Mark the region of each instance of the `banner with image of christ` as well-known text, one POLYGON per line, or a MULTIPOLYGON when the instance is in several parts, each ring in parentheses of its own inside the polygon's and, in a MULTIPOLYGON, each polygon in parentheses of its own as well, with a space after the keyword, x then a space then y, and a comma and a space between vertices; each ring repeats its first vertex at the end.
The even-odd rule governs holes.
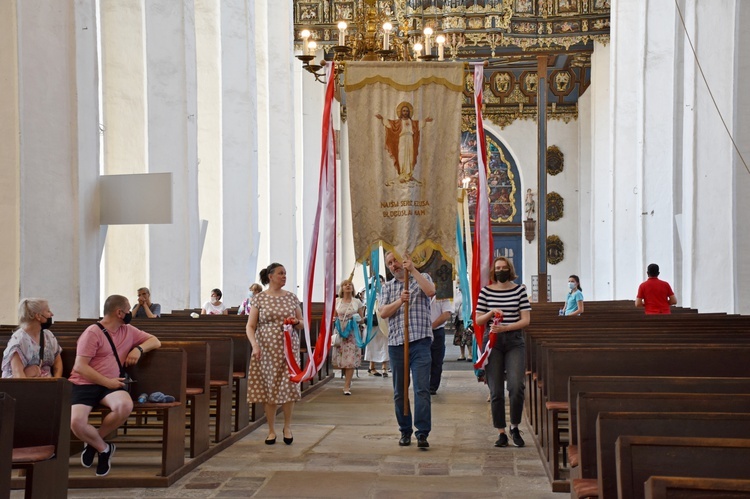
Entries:
POLYGON ((440 251, 449 261, 454 261, 456 246, 455 242, 457 167, 460 161, 461 113, 464 70, 462 63, 351 62, 346 64, 345 83, 347 114, 352 215, 355 256, 360 261, 368 257, 372 248, 379 243, 403 256, 406 251, 417 259, 420 252, 440 251))

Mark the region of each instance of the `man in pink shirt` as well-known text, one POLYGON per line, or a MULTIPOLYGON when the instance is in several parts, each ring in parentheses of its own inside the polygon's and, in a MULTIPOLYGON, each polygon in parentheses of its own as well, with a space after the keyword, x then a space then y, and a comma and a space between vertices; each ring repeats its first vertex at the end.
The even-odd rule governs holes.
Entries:
POLYGON ((677 304, 676 298, 669 283, 658 279, 659 271, 659 266, 656 264, 650 264, 647 269, 648 279, 639 286, 636 301, 635 303, 636 307, 645 307, 645 314, 671 314, 670 307, 677 304))
POLYGON ((129 379, 123 368, 136 364, 145 353, 162 346, 157 338, 130 325, 132 314, 128 299, 120 295, 111 295, 105 301, 102 320, 88 327, 78 339, 75 363, 69 380, 73 385, 71 404, 71 430, 85 445, 81 457, 82 465, 87 468, 92 466, 94 458, 98 452, 97 476, 106 476, 111 468, 111 459, 115 452, 115 444, 104 442, 103 437, 114 431, 127 420, 133 408, 133 401, 125 386, 129 379), (98 430, 89 423, 88 419, 93 407, 104 405, 110 409, 98 430))

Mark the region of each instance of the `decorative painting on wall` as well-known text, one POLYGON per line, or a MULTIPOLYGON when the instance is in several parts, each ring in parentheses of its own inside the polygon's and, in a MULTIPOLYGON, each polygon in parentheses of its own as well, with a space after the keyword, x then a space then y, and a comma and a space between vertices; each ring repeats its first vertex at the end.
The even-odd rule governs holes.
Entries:
MULTIPOLYGON (((490 216, 493 223, 521 223, 520 184, 517 167, 511 155, 502 143, 490 133, 486 131, 486 137, 488 149, 488 168, 487 179, 489 190, 490 216)), ((467 189, 468 193, 470 219, 473 223, 476 206, 478 173, 477 168, 477 155, 476 134, 472 131, 463 131, 461 142, 461 163, 459 167, 459 187, 463 187, 463 179, 468 179, 467 189)))
POLYGON ((532 0, 515 0, 514 11, 515 14, 533 14, 533 9, 534 5, 532 0))
POLYGON ((562 14, 563 13, 578 13, 578 0, 557 0, 557 12, 562 14))
POLYGON ((548 147, 547 152, 547 174, 554 176, 562 172, 564 168, 564 155, 557 146, 553 145, 548 147))
POLYGON ((562 196, 555 192, 551 192, 547 194, 546 203, 547 220, 552 221, 556 221, 562 218, 564 213, 564 202, 562 196))
POLYGON ((547 236, 547 260, 549 264, 554 265, 563 261, 564 257, 564 244, 558 236, 554 235, 547 236))

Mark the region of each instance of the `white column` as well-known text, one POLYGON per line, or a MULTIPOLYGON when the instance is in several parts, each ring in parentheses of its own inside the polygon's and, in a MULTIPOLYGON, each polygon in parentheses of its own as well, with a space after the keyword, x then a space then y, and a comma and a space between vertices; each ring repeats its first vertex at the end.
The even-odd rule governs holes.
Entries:
MULTIPOLYGON (((716 102, 715 106, 700 75, 696 74, 695 111, 695 136, 685 137, 686 145, 692 141, 696 153, 692 170, 694 177, 694 198, 683 202, 693 202, 695 207, 694 220, 695 229, 692 257, 694 305, 702 312, 736 312, 736 281, 735 264, 738 258, 747 258, 737 254, 733 217, 735 206, 735 151, 720 116, 732 131, 736 118, 735 98, 747 89, 735 78, 737 58, 747 48, 735 45, 737 34, 743 27, 737 25, 735 2, 728 0, 720 3, 720 8, 695 1, 696 30, 692 37, 703 72, 716 102), (715 29, 720 25, 727 29, 715 29)), ((685 65, 693 65, 694 61, 685 58, 685 65)))
MULTIPOLYGON (((302 200, 300 214, 302 241, 302 250, 299 257, 301 275, 300 286, 301 293, 306 293, 307 282, 303 282, 305 267, 307 263, 308 253, 313 234, 314 219, 317 207, 319 187, 323 112, 325 86, 315 80, 313 75, 302 69, 302 64, 298 62, 294 72, 298 87, 297 98, 301 111, 301 122, 298 131, 299 142, 302 146, 298 156, 298 161, 301 165, 302 171, 301 179, 302 183, 300 192, 302 200)), ((316 270, 313 300, 321 302, 324 298, 324 282, 325 264, 323 256, 322 233, 319 240, 319 254, 316 260, 316 270)), ((339 152, 341 159, 339 165, 345 165, 347 153, 343 146, 346 142, 345 127, 342 128, 340 138, 342 148, 339 152)), ((338 184, 339 200, 346 194, 343 189, 348 189, 348 184, 342 181, 338 184)), ((342 276, 341 267, 342 258, 337 258, 337 276, 342 276)), ((338 237, 338 242, 346 239, 353 241, 351 231, 345 238, 338 237)), ((339 211, 339 227, 343 226, 339 211)), ((342 201, 338 201, 340 208, 342 201)), ((338 106, 332 106, 337 110, 338 106)))
MULTIPOLYGON (((101 13, 102 91, 104 174, 114 175, 147 173, 148 146, 146 86, 144 5, 143 0, 135 1, 100 1, 101 13)), ((133 225, 112 225, 107 228, 105 251, 105 272, 104 295, 121 294, 129 297, 133 303, 136 298, 136 290, 141 287, 150 287, 148 243, 148 225, 137 224, 133 225)), ((152 300, 166 306, 159 295, 153 293, 152 300)))
POLYGON ((253 48, 256 33, 254 5, 254 0, 221 0, 221 75, 222 177, 223 233, 223 257, 224 265, 222 279, 226 295, 244 297, 251 282, 259 282, 257 263, 260 235, 258 229, 258 142, 256 54, 253 48))
POLYGON ((260 270, 268 266, 275 258, 271 253, 271 243, 269 239, 271 206, 269 197, 270 167, 269 169, 270 157, 269 126, 270 101, 269 62, 270 57, 268 46, 269 14, 267 0, 254 1, 255 7, 254 25, 255 73, 257 85, 257 116, 258 198, 258 229, 259 235, 258 244, 257 275, 260 270))
MULTIPOLYGON (((640 227, 640 220, 644 133, 644 116, 646 112, 643 99, 644 85, 644 46, 647 40, 645 32, 646 4, 639 2, 613 2, 611 37, 612 44, 611 59, 612 77, 611 81, 612 95, 611 162, 613 183, 610 195, 613 200, 613 210, 612 219, 614 259, 612 288, 615 297, 634 297, 640 276, 645 276, 645 272, 641 272, 643 242, 640 227)), ((600 256, 611 258, 612 254, 600 256)))
POLYGON ((614 298, 614 268, 615 244, 613 224, 613 174, 611 148, 613 116, 613 107, 611 103, 611 45, 604 46, 596 42, 592 56, 591 83, 589 91, 591 95, 591 162, 590 183, 586 185, 590 192, 590 238, 589 242, 590 254, 588 271, 592 281, 590 298, 600 300, 610 300, 614 298))
POLYGON ((295 135, 296 111, 294 100, 293 65, 298 61, 289 56, 293 53, 292 22, 292 3, 267 0, 257 3, 267 5, 267 35, 268 141, 268 164, 261 163, 259 167, 268 173, 268 190, 260 192, 260 201, 266 200, 268 204, 267 222, 269 230, 261 232, 265 237, 261 242, 268 256, 267 262, 262 261, 258 264, 263 267, 272 261, 281 263, 287 270, 287 290, 298 293, 302 278, 302 269, 298 267, 298 255, 302 248, 297 236, 298 229, 297 217, 301 179, 297 172, 295 135))
POLYGON ((0 117, 0 166, 0 213, 4 213, 0 220, 0 234, 3 234, 3 243, 0 247, 0 272, 3 276, 4 285, 0 287, 0 323, 9 324, 17 324, 16 307, 19 300, 20 276, 20 206, 21 194, 20 190, 19 89, 19 66, 18 55, 16 2, 0 2, 0 80, 0 117))
MULTIPOLYGON (((735 188, 736 205, 734 215, 736 246, 739 251, 735 254, 736 276, 735 313, 750 314, 750 258, 744 257, 750 247, 750 219, 747 215, 750 211, 750 173, 736 153, 733 158, 734 175, 736 179, 735 188)), ((736 101, 736 124, 734 130, 735 141, 746 163, 750 163, 750 97, 743 86, 736 84, 734 90, 736 101)), ((746 29, 736 29, 735 49, 737 64, 735 82, 747 82, 750 78, 750 53, 747 49, 750 45, 750 35, 746 29)), ((746 2, 736 0, 738 15, 735 22, 736 26, 745 27, 750 23, 750 9, 746 2)))
POLYGON ((218 288, 222 289, 224 302, 228 305, 239 304, 237 289, 228 290, 222 280, 224 264, 222 246, 225 229, 222 217, 223 211, 223 199, 222 186, 223 182, 221 138, 222 130, 222 97, 221 93, 222 79, 222 61, 220 5, 219 0, 195 0, 195 19, 197 70, 197 91, 198 119, 197 123, 198 171, 198 198, 200 219, 207 221, 206 231, 201 254, 201 279, 200 294, 202 301, 210 296, 211 289, 218 288))
POLYGON ((638 101, 643 108, 642 136, 639 140, 643 145, 641 149, 642 158, 638 158, 640 178, 638 188, 640 207, 633 220, 639 224, 642 243, 639 265, 631 269, 632 281, 628 284, 631 295, 635 296, 638 284, 646 278, 646 268, 652 262, 660 265, 660 277, 675 284, 675 205, 674 200, 675 170, 680 167, 675 161, 676 138, 675 107, 682 104, 675 101, 675 28, 676 16, 674 3, 648 2, 645 20, 647 36, 644 42, 645 48, 642 81, 638 86, 643 86, 642 100, 638 101))
POLYGON ((163 307, 170 309, 200 306, 200 232, 198 212, 196 57, 194 13, 193 1, 188 0, 149 0, 146 4, 146 36, 148 120, 148 155, 150 172, 171 172, 173 177, 173 223, 168 225, 151 225, 149 229, 151 292, 160 299, 163 307))
POLYGON ((95 194, 98 171, 96 67, 96 21, 93 1, 61 1, 52 3, 41 0, 25 0, 16 4, 18 23, 18 121, 20 173, 16 187, 19 193, 19 258, 20 296, 47 297, 58 318, 70 320, 82 315, 98 315, 98 238, 98 199, 95 194))

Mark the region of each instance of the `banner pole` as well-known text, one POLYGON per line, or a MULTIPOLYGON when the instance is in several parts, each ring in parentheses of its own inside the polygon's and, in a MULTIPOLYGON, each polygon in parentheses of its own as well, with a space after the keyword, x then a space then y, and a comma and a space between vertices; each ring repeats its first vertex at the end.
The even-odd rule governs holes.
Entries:
MULTIPOLYGON (((404 305, 404 393, 404 415, 410 415, 409 390, 408 392, 410 381, 409 358, 409 300, 404 305)), ((405 290, 409 290, 410 273, 407 272, 404 284, 405 290)))

